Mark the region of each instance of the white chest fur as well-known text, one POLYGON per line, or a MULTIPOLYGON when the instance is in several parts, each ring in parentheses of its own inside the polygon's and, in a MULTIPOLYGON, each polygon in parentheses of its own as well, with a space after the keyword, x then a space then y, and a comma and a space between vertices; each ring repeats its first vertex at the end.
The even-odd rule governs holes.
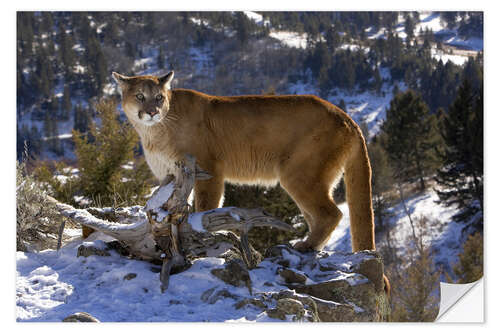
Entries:
POLYGON ((144 150, 146 160, 153 173, 158 180, 161 181, 170 173, 174 170, 174 161, 170 160, 165 152, 160 152, 144 150))

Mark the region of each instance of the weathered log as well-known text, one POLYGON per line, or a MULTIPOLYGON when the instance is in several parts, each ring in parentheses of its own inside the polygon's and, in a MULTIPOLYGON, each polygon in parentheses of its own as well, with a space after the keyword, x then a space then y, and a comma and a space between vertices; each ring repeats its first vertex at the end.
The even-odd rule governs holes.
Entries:
POLYGON ((248 231, 253 227, 267 226, 285 230, 293 230, 291 226, 276 219, 261 209, 243 209, 235 207, 220 208, 205 212, 193 213, 187 199, 193 188, 195 179, 209 179, 210 175, 196 165, 194 157, 187 155, 184 161, 177 163, 173 174, 168 176, 157 189, 144 207, 138 206, 123 208, 96 208, 78 209, 52 199, 61 214, 81 224, 116 238, 133 256, 145 260, 161 260, 163 263, 160 275, 162 291, 167 289, 171 271, 175 268, 182 269, 189 266, 188 258, 196 258, 220 241, 235 244, 241 253, 241 257, 249 268, 253 268, 257 264, 252 253, 254 251, 248 241, 248 231), (219 233, 228 230, 236 230, 240 232, 240 237, 230 233, 219 233))

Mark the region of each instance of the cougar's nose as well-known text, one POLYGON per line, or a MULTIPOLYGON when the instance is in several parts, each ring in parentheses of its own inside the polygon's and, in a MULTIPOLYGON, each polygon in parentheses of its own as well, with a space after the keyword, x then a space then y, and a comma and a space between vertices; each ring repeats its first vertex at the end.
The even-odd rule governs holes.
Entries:
POLYGON ((153 117, 160 112, 156 109, 151 110, 147 111, 148 114, 152 117, 153 117))

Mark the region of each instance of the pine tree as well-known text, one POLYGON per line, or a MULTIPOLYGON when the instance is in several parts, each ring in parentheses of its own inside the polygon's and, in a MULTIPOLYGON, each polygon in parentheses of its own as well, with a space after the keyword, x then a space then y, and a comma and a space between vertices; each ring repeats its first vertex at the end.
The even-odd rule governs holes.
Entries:
POLYGON ((469 236, 463 246, 463 252, 459 255, 459 259, 457 263, 453 268, 453 271, 457 277, 456 283, 462 284, 475 282, 483 276, 483 236, 479 231, 474 234, 469 236))
POLYGON ((344 99, 340 99, 338 106, 341 109, 346 112, 347 112, 346 105, 344 99))
POLYGON ((73 129, 82 133, 86 133, 88 131, 89 125, 91 121, 90 109, 89 108, 85 108, 80 104, 78 104, 74 109, 74 124, 73 129))
POLYGON ((405 25, 404 23, 405 31, 406 35, 407 33, 407 41, 413 40, 414 36, 415 22, 414 22, 412 17, 409 15, 408 15, 405 20, 405 25))
POLYGON ((482 87, 479 92, 474 92, 469 82, 465 80, 460 88, 456 99, 440 124, 440 133, 446 145, 443 154, 444 161, 435 178, 440 187, 436 190, 443 205, 448 206, 456 204, 462 211, 454 217, 460 221, 465 221, 480 211, 481 215, 476 222, 482 225, 483 199, 483 98, 482 87))
POLYGON ((30 149, 29 148, 30 154, 31 156, 35 156, 39 155, 42 149, 42 138, 37 126, 33 125, 32 126, 29 133, 30 149))
POLYGON ((457 18, 457 12, 447 11, 441 13, 441 19, 445 21, 447 28, 451 30, 455 28, 457 24, 456 20, 457 18))
POLYGON ((379 71, 379 67, 375 68, 373 78, 374 76, 374 81, 373 86, 378 95, 379 94, 380 94, 383 82, 379 71))
POLYGON ((69 79, 73 73, 73 67, 76 61, 76 56, 73 49, 73 42, 70 37, 66 32, 66 26, 60 22, 59 27, 58 42, 60 47, 59 50, 60 56, 59 56, 62 62, 64 71, 66 75, 69 79))
POLYGON ((164 58, 165 58, 163 46, 164 45, 160 44, 159 51, 158 50, 157 65, 158 69, 161 70, 164 68, 165 64, 164 58))
POLYGON ((89 133, 85 135, 77 131, 73 131, 73 137, 80 175, 80 187, 85 197, 92 199, 94 204, 109 206, 115 206, 121 203, 142 202, 149 189, 148 179, 150 174, 144 161, 132 172, 121 166, 134 160, 134 150, 138 147, 139 140, 135 131, 129 123, 122 124, 118 119, 118 114, 116 110, 117 102, 109 100, 101 100, 97 106, 98 115, 101 121, 100 127, 94 121, 90 125, 89 133), (133 178, 133 181, 124 181, 123 178, 133 178))
POLYGON ((236 34, 237 37, 239 41, 242 46, 246 45, 249 39, 251 34, 250 32, 251 28, 250 26, 251 22, 250 21, 243 12, 236 12, 235 26, 236 34))
POLYGON ((52 114, 52 109, 49 109, 45 116, 44 125, 44 131, 45 139, 50 150, 58 155, 62 154, 62 148, 61 143, 58 137, 58 127, 55 118, 54 114, 52 114))
POLYGON ((385 226, 384 220, 389 216, 386 210, 390 207, 390 203, 385 193, 386 192, 391 189, 393 181, 393 172, 390 166, 388 156, 381 143, 381 139, 375 137, 368 145, 368 150, 372 172, 372 190, 373 206, 375 218, 375 224, 376 230, 383 230, 385 226))
POLYGON ((327 31, 325 39, 326 39, 326 43, 331 53, 333 53, 337 48, 340 44, 340 37, 335 28, 334 27, 330 27, 327 31))
POLYGON ((71 96, 70 91, 69 84, 66 84, 64 87, 61 109, 61 118, 64 120, 68 120, 69 118, 70 113, 72 109, 71 96))
POLYGON ((435 151, 436 147, 440 144, 437 128, 436 117, 430 113, 427 106, 420 96, 411 90, 396 95, 390 103, 390 107, 386 113, 386 119, 381 128, 386 135, 386 140, 384 147, 388 153, 392 165, 397 173, 397 178, 403 181, 411 181, 415 179, 419 179, 421 191, 425 189, 425 183, 424 178, 437 166, 437 157, 435 151))

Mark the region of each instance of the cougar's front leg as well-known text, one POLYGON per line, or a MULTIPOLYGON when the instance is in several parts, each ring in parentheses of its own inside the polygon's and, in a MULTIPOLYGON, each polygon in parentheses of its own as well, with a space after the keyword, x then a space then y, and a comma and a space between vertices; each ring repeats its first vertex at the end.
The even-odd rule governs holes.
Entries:
POLYGON ((205 211, 213 209, 218 208, 220 200, 223 194, 224 190, 224 182, 221 176, 212 176, 212 178, 208 180, 196 180, 194 190, 195 191, 194 202, 196 212, 205 211))

